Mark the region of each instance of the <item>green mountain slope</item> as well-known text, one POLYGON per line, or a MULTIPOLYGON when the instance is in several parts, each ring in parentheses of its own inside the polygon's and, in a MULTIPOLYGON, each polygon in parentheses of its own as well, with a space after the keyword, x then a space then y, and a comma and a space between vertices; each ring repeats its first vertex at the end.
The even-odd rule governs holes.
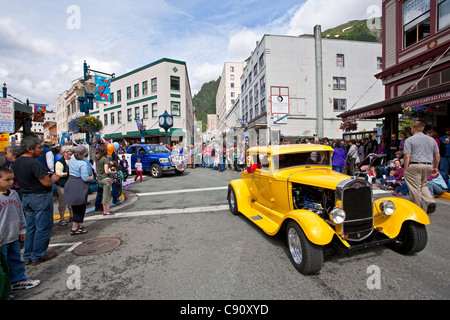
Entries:
POLYGON ((193 104, 196 110, 197 116, 197 121, 202 121, 202 130, 205 131, 207 124, 207 114, 216 114, 216 95, 220 81, 220 77, 217 79, 203 84, 200 90, 193 98, 193 104))
MULTIPOLYGON (((369 28, 368 25, 368 20, 353 20, 339 26, 322 31, 322 38, 332 39, 351 40, 373 42, 382 42, 381 33, 381 29, 369 28)), ((306 36, 314 36, 312 35, 303 35, 306 36)))

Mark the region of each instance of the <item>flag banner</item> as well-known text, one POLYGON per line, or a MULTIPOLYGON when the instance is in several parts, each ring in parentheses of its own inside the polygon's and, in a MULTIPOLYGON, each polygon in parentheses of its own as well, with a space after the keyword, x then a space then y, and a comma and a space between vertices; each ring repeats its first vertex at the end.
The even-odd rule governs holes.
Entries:
POLYGON ((136 120, 137 127, 139 131, 142 131, 143 129, 143 121, 141 120, 136 120))
POLYGON ((46 106, 44 105, 34 105, 34 113, 33 122, 44 122, 45 120, 46 106))
POLYGON ((95 82, 97 86, 94 95, 94 99, 95 101, 99 101, 110 102, 110 90, 111 78, 107 78, 102 76, 95 75, 95 82))

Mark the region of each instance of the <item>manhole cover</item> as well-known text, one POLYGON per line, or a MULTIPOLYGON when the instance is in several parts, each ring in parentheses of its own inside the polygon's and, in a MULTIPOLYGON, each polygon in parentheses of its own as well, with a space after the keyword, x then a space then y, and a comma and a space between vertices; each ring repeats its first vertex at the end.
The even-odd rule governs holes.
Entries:
POLYGON ((76 247, 73 251, 76 254, 82 256, 95 255, 107 252, 114 249, 118 247, 121 243, 120 239, 116 238, 101 238, 99 239, 91 240, 83 243, 76 247))

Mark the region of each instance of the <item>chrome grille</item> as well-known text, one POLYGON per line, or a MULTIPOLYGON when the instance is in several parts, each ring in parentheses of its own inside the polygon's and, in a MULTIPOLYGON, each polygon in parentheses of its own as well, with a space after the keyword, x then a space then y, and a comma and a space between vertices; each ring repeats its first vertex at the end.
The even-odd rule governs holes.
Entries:
POLYGON ((347 180, 345 184, 340 186, 342 187, 341 192, 342 208, 346 214, 346 219, 343 225, 343 235, 347 235, 349 240, 358 241, 362 240, 371 234, 373 230, 373 218, 372 195, 372 191, 371 187, 367 182, 359 180, 347 180))

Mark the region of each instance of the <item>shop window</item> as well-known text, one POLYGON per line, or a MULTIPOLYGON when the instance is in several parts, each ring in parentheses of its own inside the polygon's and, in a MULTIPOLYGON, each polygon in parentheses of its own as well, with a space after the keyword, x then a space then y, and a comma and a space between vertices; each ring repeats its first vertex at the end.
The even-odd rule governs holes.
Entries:
POLYGON ((440 84, 440 74, 438 74, 431 76, 429 79, 429 85, 430 87, 435 86, 440 84))
POLYGON ((403 3, 403 23, 404 43, 404 47, 406 48, 418 42, 430 34, 430 0, 408 0, 403 3))
POLYGON ((442 30, 450 25, 450 0, 438 0, 438 13, 439 11, 438 20, 439 18, 438 25, 438 30, 442 30))
POLYGON ((441 75, 442 77, 442 83, 445 83, 450 81, 450 69, 449 69, 442 71, 441 75))

